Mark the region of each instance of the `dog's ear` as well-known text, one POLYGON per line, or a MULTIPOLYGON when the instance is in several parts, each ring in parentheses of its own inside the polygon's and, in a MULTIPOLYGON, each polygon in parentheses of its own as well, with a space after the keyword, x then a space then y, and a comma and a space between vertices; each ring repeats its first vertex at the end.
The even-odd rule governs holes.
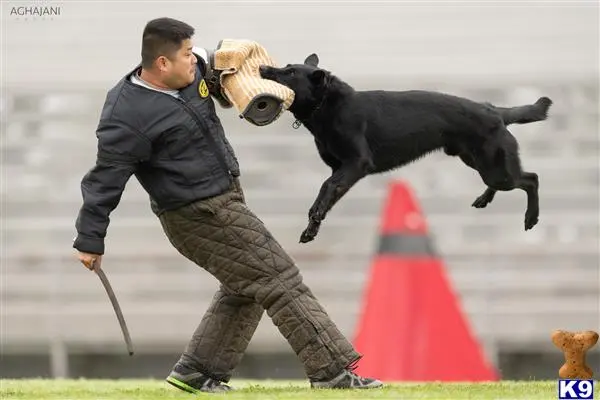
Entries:
POLYGON ((317 67, 319 62, 319 60, 318 56, 314 53, 310 55, 305 59, 304 64, 307 65, 317 67))
POLYGON ((310 73, 310 78, 313 83, 318 85, 322 83, 324 81, 325 77, 325 71, 320 69, 318 69, 310 73))

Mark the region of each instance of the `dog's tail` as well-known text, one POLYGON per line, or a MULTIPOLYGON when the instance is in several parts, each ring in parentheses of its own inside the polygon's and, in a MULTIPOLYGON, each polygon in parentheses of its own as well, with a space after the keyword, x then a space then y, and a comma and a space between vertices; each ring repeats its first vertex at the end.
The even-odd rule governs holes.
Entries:
POLYGON ((533 104, 508 108, 496 107, 494 108, 500 112, 506 126, 516 123, 519 124, 523 124, 540 121, 547 119, 549 109, 552 104, 552 100, 547 97, 541 97, 533 104))

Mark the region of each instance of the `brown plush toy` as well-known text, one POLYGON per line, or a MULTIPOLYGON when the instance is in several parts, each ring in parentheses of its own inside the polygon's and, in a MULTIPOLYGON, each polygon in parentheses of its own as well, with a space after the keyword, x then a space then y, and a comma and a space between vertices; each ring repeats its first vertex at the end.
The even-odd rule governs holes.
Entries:
POLYGON ((599 334, 593 331, 570 332, 561 330, 557 330, 552 333, 552 342, 565 354, 565 362, 559 370, 559 377, 563 379, 590 379, 593 375, 591 368, 586 363, 586 352, 596 344, 599 338, 599 334))

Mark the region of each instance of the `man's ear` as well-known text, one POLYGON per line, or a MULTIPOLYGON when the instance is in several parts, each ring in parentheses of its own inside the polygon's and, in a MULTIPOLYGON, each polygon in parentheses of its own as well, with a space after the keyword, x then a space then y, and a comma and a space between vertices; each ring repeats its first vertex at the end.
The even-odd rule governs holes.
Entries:
POLYGON ((155 61, 156 66, 160 69, 158 70, 165 71, 167 67, 167 65, 168 59, 164 56, 160 55, 155 61))
POLYGON ((318 66, 319 60, 318 56, 314 53, 313 53, 306 58, 304 62, 305 65, 308 65, 316 67, 318 66))
POLYGON ((325 71, 319 69, 312 72, 311 71, 310 77, 311 81, 316 84, 320 84, 324 81, 325 77, 325 71))

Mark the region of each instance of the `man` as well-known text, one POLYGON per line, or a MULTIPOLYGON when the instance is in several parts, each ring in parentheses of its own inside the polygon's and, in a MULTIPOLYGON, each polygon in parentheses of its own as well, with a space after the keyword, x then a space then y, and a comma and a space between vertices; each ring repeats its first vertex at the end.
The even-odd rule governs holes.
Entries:
POLYGON ((83 203, 76 222, 77 236, 74 243, 80 261, 90 269, 101 263, 110 213, 117 207, 127 180, 134 174, 149 195, 153 212, 157 215, 170 242, 180 253, 216 277, 222 283, 187 347, 167 378, 168 383, 191 393, 226 391, 233 370, 238 365, 265 309, 301 361, 313 388, 373 388, 383 386, 380 381, 358 376, 351 371, 360 356, 341 333, 303 281, 298 268, 261 222, 246 206, 239 180, 239 167, 233 150, 226 138, 204 80, 205 64, 195 56, 202 51, 193 47, 194 29, 186 23, 168 18, 159 18, 149 22, 143 31, 142 63, 124 76, 108 93, 97 129, 98 147, 96 164, 84 177, 81 184, 83 203))

